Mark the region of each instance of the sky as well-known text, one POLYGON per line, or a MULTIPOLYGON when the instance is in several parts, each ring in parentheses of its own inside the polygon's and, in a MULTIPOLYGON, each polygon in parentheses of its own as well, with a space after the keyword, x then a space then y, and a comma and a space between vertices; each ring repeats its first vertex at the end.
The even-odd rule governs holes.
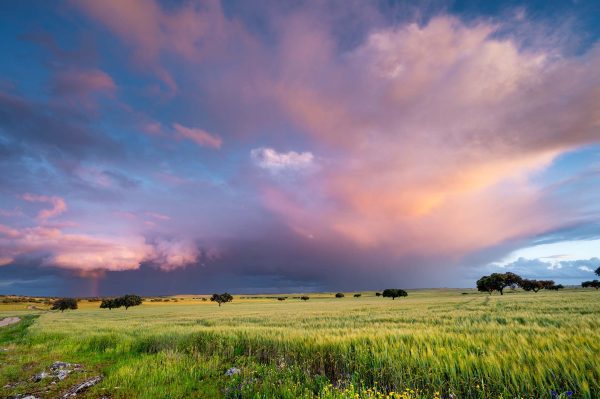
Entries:
POLYGON ((471 287, 482 274, 507 271, 569 285, 592 279, 600 261, 600 3, 592 0, 515 2, 443 1, 307 1, 7 0, 0 4, 0 294, 97 296, 130 292, 148 295, 221 292, 262 293, 441 287, 471 287))

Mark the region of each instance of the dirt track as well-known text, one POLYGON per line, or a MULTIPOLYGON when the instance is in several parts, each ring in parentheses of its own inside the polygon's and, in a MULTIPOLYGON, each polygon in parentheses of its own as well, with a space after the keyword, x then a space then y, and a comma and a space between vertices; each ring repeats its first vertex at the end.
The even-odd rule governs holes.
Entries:
POLYGON ((0 327, 1 327, 17 323, 20 321, 20 318, 16 317, 8 317, 1 320, 0 321, 0 327))

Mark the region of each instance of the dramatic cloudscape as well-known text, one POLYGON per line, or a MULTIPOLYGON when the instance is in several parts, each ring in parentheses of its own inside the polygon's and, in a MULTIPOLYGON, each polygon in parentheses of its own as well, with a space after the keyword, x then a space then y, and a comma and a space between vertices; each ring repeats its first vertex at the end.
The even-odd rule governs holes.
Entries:
POLYGON ((203 293, 226 289, 236 293, 379 289, 389 285, 405 287, 470 287, 481 274, 513 270, 526 277, 552 279, 564 284, 578 284, 600 265, 600 7, 598 1, 510 2, 225 1, 89 0, 58 1, 7 0, 0 7, 0 293, 76 295, 203 293))

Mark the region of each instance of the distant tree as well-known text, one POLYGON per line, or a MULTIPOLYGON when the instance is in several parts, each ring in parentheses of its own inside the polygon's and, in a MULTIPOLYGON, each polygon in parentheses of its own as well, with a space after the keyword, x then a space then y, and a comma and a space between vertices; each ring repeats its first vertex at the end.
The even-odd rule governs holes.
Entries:
POLYGON ((537 280, 535 280, 523 279, 520 285, 523 290, 528 291, 533 291, 537 293, 537 292, 543 288, 542 284, 537 280))
POLYGON ((595 274, 599 276, 600 276, 600 266, 595 270, 595 274))
POLYGON ((359 293, 355 293, 357 294, 354 294, 355 299, 356 298, 361 297, 361 294, 359 293))
POLYGON ((544 289, 550 289, 555 286, 555 282, 552 280, 540 280, 540 283, 544 289))
POLYGON ((221 306, 222 302, 223 303, 231 302, 233 300, 233 296, 226 292, 222 294, 213 294, 210 299, 211 301, 216 302, 221 306))
POLYGON ((592 281, 588 281, 582 282, 581 286, 584 288, 588 288, 589 287, 594 288, 598 290, 600 287, 600 281, 598 280, 594 280, 592 281))
POLYGON ((59 310, 63 312, 68 309, 72 309, 74 310, 78 308, 78 306, 77 299, 73 298, 59 298, 61 299, 56 299, 52 304, 52 310, 59 310))
POLYGON ((553 290, 557 291, 561 289, 564 289, 564 286, 561 284, 557 284, 559 285, 554 285, 544 288, 548 290, 553 290))
POLYGON ((345 296, 344 293, 339 292, 335 294, 335 297, 338 298, 343 298, 345 296))
POLYGON ((385 297, 391 297, 394 301, 396 297, 405 297, 408 295, 407 292, 401 289, 385 289, 383 292, 382 296, 385 297))
POLYGON ((109 298, 111 299, 103 299, 99 307, 104 309, 107 308, 110 310, 112 310, 112 308, 116 308, 120 307, 120 306, 115 299, 109 298))
POLYGON ((519 286, 526 291, 532 291, 537 292, 542 289, 554 289, 556 286, 554 280, 537 280, 521 279, 519 286))
POLYGON ((489 276, 484 276, 479 279, 476 283, 478 291, 484 292, 488 292, 490 294, 494 291, 498 291, 503 296, 503 291, 506 287, 510 287, 514 288, 518 285, 521 285, 523 279, 519 276, 510 272, 506 273, 494 273, 489 276))
POLYGON ((308 296, 301 296, 300 299, 304 301, 306 301, 310 299, 310 297, 308 296))
POLYGON ((376 292, 375 295, 378 297, 382 295, 380 292, 376 292))
POLYGON ((278 299, 277 297, 278 301, 282 301, 286 300, 286 297, 278 297, 278 299))
POLYGON ((129 307, 141 305, 142 303, 142 299, 140 296, 136 295, 128 294, 115 299, 116 303, 120 306, 117 307, 123 306, 127 310, 129 307))

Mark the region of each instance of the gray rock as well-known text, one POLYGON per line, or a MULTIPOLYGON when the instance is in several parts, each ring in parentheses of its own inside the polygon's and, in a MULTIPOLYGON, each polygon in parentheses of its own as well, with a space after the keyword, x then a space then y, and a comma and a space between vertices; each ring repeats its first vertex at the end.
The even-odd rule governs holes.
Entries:
POLYGON ((68 370, 61 369, 56 372, 55 375, 59 380, 63 380, 68 377, 68 376, 70 373, 70 371, 68 370))
POLYGON ((67 362, 55 361, 49 368, 53 371, 63 370, 65 369, 70 370, 81 369, 81 365, 68 363, 67 362))
POLYGON ((50 376, 47 372, 43 371, 34 376, 33 379, 34 382, 38 382, 44 379, 49 377, 50 376))
POLYGON ((225 374, 227 376, 231 376, 236 375, 241 373, 241 370, 239 368, 233 367, 229 369, 228 369, 225 374))
POLYGON ((62 399, 67 399, 75 396, 100 382, 102 380, 102 376, 97 376, 88 379, 79 384, 74 386, 66 393, 62 397, 62 399))
POLYGON ((49 367, 49 371, 43 371, 35 375, 32 380, 39 383, 42 379, 51 378, 55 379, 62 380, 66 379, 72 372, 84 370, 80 364, 69 363, 60 361, 56 361, 49 367))

